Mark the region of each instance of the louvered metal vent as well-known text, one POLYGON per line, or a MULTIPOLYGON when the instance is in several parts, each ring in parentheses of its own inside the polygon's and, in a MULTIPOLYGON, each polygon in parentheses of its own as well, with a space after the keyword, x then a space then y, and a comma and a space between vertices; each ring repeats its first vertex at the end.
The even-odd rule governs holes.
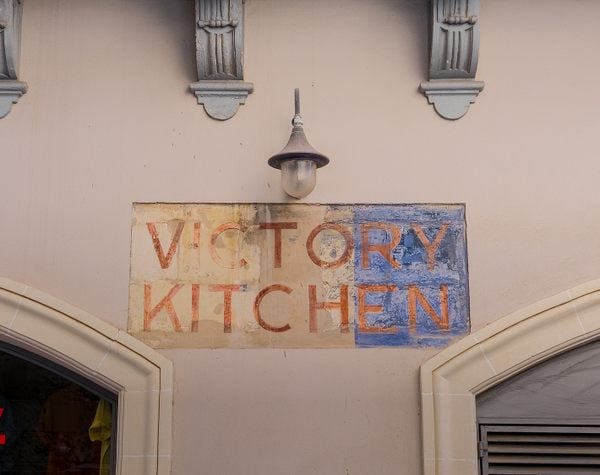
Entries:
POLYGON ((479 444, 481 475, 552 475, 600 474, 600 427, 584 426, 505 425, 485 425, 480 426, 480 440, 479 444))

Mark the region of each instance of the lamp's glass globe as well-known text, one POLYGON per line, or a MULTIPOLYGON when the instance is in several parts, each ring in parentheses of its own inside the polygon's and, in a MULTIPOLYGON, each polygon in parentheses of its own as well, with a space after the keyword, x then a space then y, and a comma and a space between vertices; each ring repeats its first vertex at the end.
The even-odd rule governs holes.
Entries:
POLYGON ((282 186, 284 191, 289 195, 295 198, 303 198, 312 192, 316 184, 316 173, 317 167, 315 162, 310 160, 299 160, 293 159, 284 161, 281 166, 282 178, 282 186))

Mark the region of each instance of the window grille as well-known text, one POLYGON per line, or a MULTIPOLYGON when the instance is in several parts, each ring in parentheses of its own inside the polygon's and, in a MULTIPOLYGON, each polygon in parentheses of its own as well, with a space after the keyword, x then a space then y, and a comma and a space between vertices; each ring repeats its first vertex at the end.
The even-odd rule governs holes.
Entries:
POLYGON ((479 438, 480 474, 485 475, 548 475, 552 474, 573 475, 594 473, 600 475, 600 426, 550 425, 503 425, 479 424, 479 438))

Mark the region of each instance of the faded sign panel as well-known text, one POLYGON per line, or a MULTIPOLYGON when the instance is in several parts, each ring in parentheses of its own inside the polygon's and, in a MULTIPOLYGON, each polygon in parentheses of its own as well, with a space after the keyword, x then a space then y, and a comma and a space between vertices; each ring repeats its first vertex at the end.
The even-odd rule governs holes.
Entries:
POLYGON ((381 346, 439 346, 469 332, 468 288, 464 205, 317 205, 295 204, 135 204, 133 209, 129 325, 129 332, 155 348, 185 347, 271 347, 275 348, 381 346))

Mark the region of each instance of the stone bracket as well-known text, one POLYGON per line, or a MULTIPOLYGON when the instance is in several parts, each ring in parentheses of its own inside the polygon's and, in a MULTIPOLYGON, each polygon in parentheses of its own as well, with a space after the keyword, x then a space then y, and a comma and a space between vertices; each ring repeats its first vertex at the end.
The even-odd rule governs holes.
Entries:
POLYGON ((22 6, 21 0, 0 0, 0 118, 5 117, 10 111, 12 107, 27 90, 27 84, 18 80, 18 73, 20 50, 20 40, 21 28, 22 6))
POLYGON ((199 81, 190 85, 190 89, 195 93, 199 104, 203 104, 206 112, 211 117, 218 120, 225 120, 229 119, 235 115, 240 105, 245 103, 246 98, 253 90, 253 84, 240 81, 199 81))
POLYGON ((429 80, 421 83, 420 88, 439 115, 446 119, 455 120, 465 115, 469 108, 470 104, 474 103, 479 93, 484 87, 484 83, 475 79, 478 61, 479 49, 479 18, 480 0, 432 0, 432 32, 430 54, 429 80))
POLYGON ((196 0, 196 50, 198 77, 198 82, 191 84, 190 89, 195 93, 199 104, 203 104, 206 112, 211 117, 218 120, 227 120, 235 115, 240 105, 245 103, 246 98, 253 90, 253 85, 243 81, 244 14, 243 5, 243 0, 196 0))
POLYGON ((6 116, 10 112, 12 105, 17 103, 19 99, 27 90, 27 84, 20 81, 0 80, 0 119, 6 116))
POLYGON ((433 105, 437 113, 444 118, 451 120, 455 120, 460 118, 466 114, 469 108, 470 104, 474 103, 478 95, 484 89, 484 83, 480 81, 466 80, 433 80, 421 83, 420 87, 422 92, 426 95, 429 103, 433 105))

